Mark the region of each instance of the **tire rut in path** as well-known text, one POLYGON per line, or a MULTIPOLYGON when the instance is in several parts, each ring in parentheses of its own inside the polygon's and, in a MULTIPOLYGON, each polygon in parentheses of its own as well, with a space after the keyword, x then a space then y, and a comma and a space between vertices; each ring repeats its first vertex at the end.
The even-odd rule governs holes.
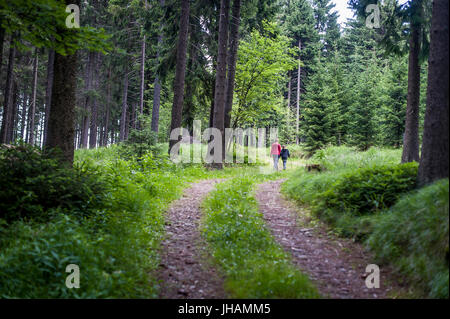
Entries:
POLYGON ((222 180, 205 180, 194 184, 185 190, 183 197, 173 203, 167 213, 166 220, 166 237, 162 243, 161 261, 159 275, 161 282, 160 298, 177 299, 199 299, 226 298, 223 288, 223 278, 208 262, 206 246, 199 232, 199 225, 201 216, 200 205, 205 196, 222 180))
POLYGON ((292 257, 293 262, 315 283, 322 296, 330 298, 357 298, 361 299, 376 298, 386 298, 392 287, 386 284, 386 277, 389 271, 380 267, 380 288, 368 289, 365 284, 365 270, 367 265, 373 263, 370 254, 364 250, 362 246, 346 239, 339 238, 329 235, 323 226, 318 226, 311 228, 303 228, 299 226, 299 214, 297 209, 290 203, 284 199, 280 193, 280 185, 285 180, 279 180, 264 183, 259 186, 255 196, 259 203, 260 211, 264 216, 265 221, 276 240, 292 257))

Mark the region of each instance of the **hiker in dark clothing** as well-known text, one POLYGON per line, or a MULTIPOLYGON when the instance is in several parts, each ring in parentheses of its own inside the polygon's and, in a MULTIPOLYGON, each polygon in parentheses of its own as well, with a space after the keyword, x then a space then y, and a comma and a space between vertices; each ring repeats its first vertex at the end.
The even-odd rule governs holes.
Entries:
POLYGON ((287 160, 290 156, 289 150, 283 145, 280 153, 280 157, 282 158, 283 164, 283 170, 286 170, 286 164, 287 160))

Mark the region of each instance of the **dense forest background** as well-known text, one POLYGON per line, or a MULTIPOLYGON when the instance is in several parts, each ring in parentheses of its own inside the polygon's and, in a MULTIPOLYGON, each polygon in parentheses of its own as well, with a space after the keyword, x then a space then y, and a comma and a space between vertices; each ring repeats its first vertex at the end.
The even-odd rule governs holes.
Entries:
MULTIPOLYGON (((426 95, 427 53, 431 15, 431 1, 411 1, 402 6, 387 0, 382 7, 380 28, 367 28, 365 13, 341 26, 337 22, 337 14, 332 3, 326 0, 294 0, 290 1, 247 1, 235 4, 238 16, 231 20, 230 27, 242 21, 229 36, 239 40, 233 96, 230 127, 279 127, 283 143, 305 142, 309 151, 314 151, 328 144, 336 145, 349 144, 364 149, 377 145, 399 148, 403 146, 408 95, 408 56, 411 28, 406 22, 412 15, 410 6, 418 4, 421 12, 419 41, 424 49, 419 51, 414 89, 417 110, 413 115, 416 121, 416 150, 422 138, 426 95)), ((168 141, 171 124, 177 54, 177 42, 181 8, 178 1, 82 1, 80 9, 82 27, 100 29, 107 35, 101 52, 82 49, 78 52, 74 148, 94 148, 127 140, 137 130, 151 130, 159 141, 168 141)), ((16 30, 9 25, 14 20, 5 14, 8 9, 17 10, 13 15, 20 16, 20 3, 10 4, 2 11, 5 28, 1 29, 2 82, 1 100, 9 105, 1 109, 3 144, 18 140, 42 147, 46 143, 54 72, 54 49, 49 49, 34 35, 39 29, 16 30)), ((218 61, 219 1, 194 1, 190 7, 186 51, 184 95, 182 102, 180 124, 192 131, 193 119, 201 119, 204 127, 213 126, 216 70, 218 61)), ((40 6, 44 1, 30 2, 29 6, 40 6)))
MULTIPOLYGON (((211 297, 183 284, 201 275, 206 283, 210 276, 194 269, 199 258, 188 243, 193 238, 204 238, 205 248, 225 282, 213 292, 235 298, 399 297, 448 298, 449 266, 448 178, 449 128, 448 0, 345 0, 355 16, 341 25, 332 0, 0 0, 0 298, 160 298, 211 297), (237 163, 174 163, 168 154, 182 137, 169 138, 174 129, 184 127, 193 137, 195 120, 201 120, 202 131, 212 126, 225 136, 225 128, 263 128, 269 137, 270 128, 278 128, 278 140, 292 151, 287 170, 277 170, 276 156, 251 163, 248 157, 237 163), (274 200, 283 203, 281 194, 301 208, 300 216, 309 222, 293 235, 288 250, 268 229, 273 226, 266 217, 274 200), (365 288, 359 273, 353 276, 345 252, 362 252, 355 242, 366 245, 365 265, 375 262, 387 268, 397 286, 374 295, 365 288), (308 240, 317 234, 304 229, 325 229, 320 248, 299 262, 317 266, 307 277, 291 260, 289 248, 304 244, 302 254, 312 250, 308 240), (68 263, 82 266, 82 289, 72 289, 64 283, 68 263), (184 277, 174 295, 166 294, 171 279, 181 273, 184 277), (340 257, 329 264, 321 262, 335 253, 335 242, 343 243, 340 257), (162 278, 178 262, 186 269, 162 278), (316 274, 320 280, 337 279, 326 287, 313 280, 316 274), (177 231, 182 245, 166 237, 177 231), (164 252, 172 250, 172 260, 165 260, 164 252), (178 255, 191 249, 191 256, 178 255), (348 286, 350 276, 355 287, 348 286)), ((189 157, 195 147, 215 153, 219 148, 208 149, 211 136, 203 136, 202 144, 192 138, 180 150, 189 157)), ((242 150, 253 151, 252 144, 236 145, 222 138, 222 158, 242 150)), ((283 214, 292 208, 279 205, 277 213, 286 233, 300 226, 283 214)), ((272 140, 267 139, 263 149, 269 155, 272 140)))

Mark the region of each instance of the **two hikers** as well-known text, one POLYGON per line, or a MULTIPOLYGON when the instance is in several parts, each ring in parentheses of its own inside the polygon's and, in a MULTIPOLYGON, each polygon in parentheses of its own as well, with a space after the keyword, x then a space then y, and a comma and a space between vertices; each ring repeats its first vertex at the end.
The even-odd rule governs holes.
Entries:
POLYGON ((287 150, 283 144, 282 148, 281 146, 278 142, 278 140, 275 140, 271 147, 271 154, 273 158, 274 165, 274 169, 278 171, 278 162, 280 157, 282 158, 283 164, 283 169, 285 170, 286 168, 286 164, 287 160, 290 156, 290 154, 288 148, 287 150))

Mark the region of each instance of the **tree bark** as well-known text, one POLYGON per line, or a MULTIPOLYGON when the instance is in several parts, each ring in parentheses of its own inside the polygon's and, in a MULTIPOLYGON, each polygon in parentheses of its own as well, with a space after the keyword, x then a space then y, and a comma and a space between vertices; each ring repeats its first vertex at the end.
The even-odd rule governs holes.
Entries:
POLYGON ((240 16, 240 12, 241 0, 233 0, 232 13, 230 36, 229 43, 229 51, 227 64, 228 68, 228 74, 226 90, 225 110, 224 119, 224 127, 229 129, 231 122, 231 115, 233 100, 235 80, 236 65, 237 59, 237 54, 239 43, 239 34, 240 16))
POLYGON ((18 125, 18 108, 19 106, 17 102, 18 90, 18 85, 16 79, 14 79, 13 82, 13 91, 12 106, 12 110, 13 114, 12 117, 13 119, 12 124, 10 127, 10 133, 9 131, 10 140, 14 142, 17 137, 18 125))
POLYGON ((95 64, 95 60, 96 52, 88 52, 88 60, 87 67, 85 75, 85 94, 86 94, 84 102, 84 111, 85 113, 83 117, 81 132, 81 148, 87 148, 88 144, 89 132, 89 128, 91 115, 92 101, 92 92, 93 72, 95 64))
POLYGON ((431 38, 428 64, 429 66, 428 73, 427 104, 424 127, 422 151, 419 167, 418 178, 419 185, 425 185, 433 182, 439 179, 449 177, 449 66, 449 0, 434 0, 432 12, 431 38))
MULTIPOLYGON (((159 129, 159 118, 160 102, 160 98, 161 86, 159 76, 158 74, 155 74, 154 86, 153 105, 152 113, 151 130, 154 132, 158 133, 159 129)), ((158 51, 157 56, 158 57, 159 56, 159 52, 158 51)))
MULTIPOLYGON (((153 104, 152 112, 151 131, 158 133, 159 129, 159 123, 160 101, 160 97, 161 89, 160 78, 158 72, 156 72, 154 81, 153 104)), ((162 45, 163 37, 162 31, 161 29, 158 38, 157 49, 156 56, 156 60, 159 64, 161 45, 162 45)), ((163 7, 165 3, 165 0, 160 0, 160 6, 163 7)))
POLYGON ((292 88, 291 79, 291 71, 289 71, 288 74, 288 89, 287 102, 288 110, 290 110, 291 104, 291 92, 292 88))
POLYGON ((120 141, 124 141, 126 136, 127 114, 127 109, 128 89, 128 63, 126 62, 124 75, 123 84, 123 94, 122 109, 120 125, 120 134, 119 139, 120 141))
POLYGON ((132 108, 130 116, 130 127, 134 129, 136 129, 136 106, 133 102, 132 107, 132 108))
POLYGON ((212 97, 210 107, 209 127, 213 127, 214 117, 214 104, 215 88, 215 84, 214 82, 211 86, 211 95, 212 97))
POLYGON ((48 54, 47 71, 47 84, 46 88, 45 107, 45 119, 43 137, 43 143, 45 146, 46 142, 48 129, 48 122, 50 110, 51 102, 51 94, 53 83, 53 71, 55 52, 54 50, 50 49, 48 54))
POLYGON ((106 109, 106 113, 104 127, 104 133, 102 146, 106 146, 108 144, 108 140, 110 115, 110 111, 111 105, 110 107, 111 101, 111 67, 109 67, 108 72, 108 87, 107 92, 106 109))
MULTIPOLYGON (((229 15, 230 0, 221 0, 220 9, 219 31, 218 46, 218 54, 216 74, 215 85, 214 112, 213 127, 218 129, 221 133, 223 142, 224 136, 224 124, 225 106, 226 84, 227 54, 229 15)), ((218 169, 223 169, 223 162, 219 163, 214 163, 214 167, 218 169)), ((225 143, 222 142, 222 158, 225 158, 224 147, 225 143)))
MULTIPOLYGON (((95 95, 92 99, 91 119, 90 123, 89 146, 91 148, 96 148, 97 144, 98 116, 98 99, 95 95)), ((93 88, 96 93, 96 95, 99 90, 99 80, 102 57, 99 52, 95 54, 94 63, 93 88)))
MULTIPOLYGON (((54 68, 54 78, 52 90, 51 106, 50 110, 47 139, 46 144, 46 149, 58 149, 62 152, 58 158, 61 162, 71 166, 73 165, 74 150, 75 124, 76 91, 77 77, 77 51, 72 54, 62 55, 55 53, 54 68)), ((80 0, 66 0, 66 5, 71 4, 80 5, 80 0)))
MULTIPOLYGON (((177 51, 177 57, 176 70, 174 84, 174 96, 172 110, 171 128, 170 132, 175 129, 181 127, 181 120, 184 95, 184 84, 186 68, 186 59, 187 45, 189 21, 189 15, 190 7, 189 0, 181 0, 181 15, 177 51)), ((178 141, 170 140, 169 145, 169 154, 171 149, 178 141)))
POLYGON ((26 120, 27 114, 27 109, 28 97, 26 92, 24 92, 23 97, 22 105, 21 120, 21 126, 20 137, 24 142, 26 139, 25 135, 24 137, 25 131, 26 120))
POLYGON ((401 162, 403 163, 415 161, 419 162, 419 115, 420 93, 420 65, 419 61, 420 47, 420 26, 416 23, 412 23, 412 28, 410 40, 409 51, 408 82, 408 86, 407 105, 404 138, 403 149, 401 162))
POLYGON ((35 56, 33 66, 33 75, 32 94, 32 98, 30 114, 30 123, 29 140, 29 144, 34 145, 35 143, 35 123, 36 101, 37 94, 38 66, 38 51, 36 47, 35 52, 35 56))
MULTIPOLYGON (((51 106, 50 111, 46 147, 53 149, 56 148, 60 149, 62 152, 60 160, 70 165, 73 165, 74 147, 75 125, 76 81, 77 65, 77 52, 73 54, 64 56, 56 53, 54 64, 54 78, 52 90, 51 106)), ((73 0, 67 0, 70 2, 77 2, 73 0)))
POLYGON ((10 143, 11 141, 8 137, 12 120, 12 91, 14 71, 15 58, 16 54, 16 49, 14 45, 14 36, 11 36, 9 54, 8 68, 6 77, 6 81, 3 106, 4 104, 3 113, 3 117, 2 124, 0 132, 0 143, 10 143))
MULTIPOLYGON (((144 101, 145 81, 145 67, 146 47, 146 35, 144 34, 142 42, 141 57, 141 67, 140 74, 141 78, 140 89, 139 112, 142 116, 144 112, 144 101)), ((145 4, 144 7, 146 11, 147 9, 147 0, 145 0, 145 4)), ((138 127, 140 128, 142 124, 138 123, 138 127)))
MULTIPOLYGON (((300 54, 299 57, 298 67, 297 84, 297 95, 296 100, 297 98, 296 109, 296 144, 299 144, 299 125, 300 107, 300 103, 301 83, 301 56, 300 54)), ((298 45, 299 51, 301 55, 301 39, 300 38, 298 45)))
MULTIPOLYGON (((0 75, 1 73, 1 72, 3 64, 3 51, 4 43, 5 29, 1 27, 0 28, 0 75)), ((0 26, 1 24, 1 18, 0 20, 0 26)))

